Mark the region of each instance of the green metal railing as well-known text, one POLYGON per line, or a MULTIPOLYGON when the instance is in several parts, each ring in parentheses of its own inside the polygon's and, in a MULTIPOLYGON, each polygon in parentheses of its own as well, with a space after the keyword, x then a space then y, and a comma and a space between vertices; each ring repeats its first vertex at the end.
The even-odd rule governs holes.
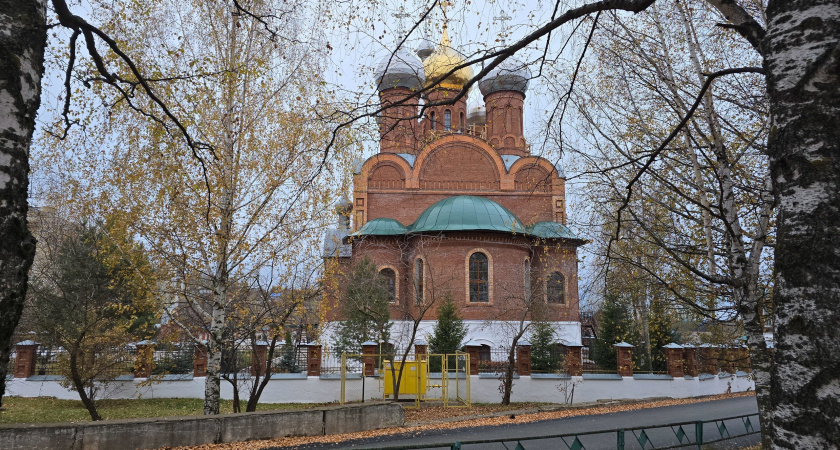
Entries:
MULTIPOLYGON (((693 448, 700 449, 705 445, 760 433, 758 413, 747 415, 735 416, 711 420, 673 423, 643 427, 602 430, 580 433, 535 436, 518 438, 476 440, 429 444, 405 445, 390 447, 378 447, 379 450, 445 448, 460 450, 464 447, 482 444, 480 448, 488 448, 488 444, 501 444, 500 448, 520 450, 527 450, 528 441, 551 440, 553 448, 572 450, 586 450, 587 437, 602 435, 601 443, 591 448, 605 448, 602 441, 610 434, 615 435, 615 448, 619 450, 642 449, 661 449, 693 448), (673 434, 662 433, 669 431, 673 434), (667 434, 667 440, 663 435, 667 434)), ((547 444, 541 443, 541 448, 547 444)))

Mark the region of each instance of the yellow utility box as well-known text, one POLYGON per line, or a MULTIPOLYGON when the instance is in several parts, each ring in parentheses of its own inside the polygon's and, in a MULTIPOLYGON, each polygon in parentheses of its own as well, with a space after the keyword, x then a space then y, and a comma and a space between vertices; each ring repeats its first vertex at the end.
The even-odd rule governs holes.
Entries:
MULTIPOLYGON (((426 391, 427 375, 427 361, 405 361, 402 374, 400 381, 399 392, 400 395, 425 395, 426 391)), ((384 369, 384 393, 386 397, 394 394, 394 383, 395 373, 399 374, 401 362, 394 362, 392 369, 391 361, 383 361, 384 369)))

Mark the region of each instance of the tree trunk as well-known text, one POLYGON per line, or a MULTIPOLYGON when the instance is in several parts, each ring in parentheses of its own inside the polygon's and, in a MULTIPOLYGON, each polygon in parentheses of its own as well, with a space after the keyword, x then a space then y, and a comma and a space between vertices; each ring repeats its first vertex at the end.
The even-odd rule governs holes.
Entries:
POLYGON ((35 126, 35 117, 40 104, 41 80, 44 68, 44 53, 47 37, 45 2, 41 0, 0 0, 0 27, 3 31, 0 35, 0 407, 5 393, 6 375, 13 342, 13 334, 20 318, 26 295, 29 271, 35 255, 35 241, 27 225, 28 199, 29 150, 35 126))
POLYGON ((775 268, 776 284, 774 293, 775 337, 774 363, 770 374, 773 430, 772 445, 779 448, 840 448, 840 429, 836 420, 840 415, 840 333, 836 330, 840 319, 840 253, 838 249, 840 234, 840 4, 835 0, 795 1, 771 1, 767 10, 768 28, 764 46, 772 125, 768 146, 774 185, 779 198, 775 268))
MULTIPOLYGON (((93 421, 98 421, 102 419, 97 410, 92 395, 89 395, 85 390, 85 385, 78 371, 78 358, 81 351, 78 344, 70 350, 70 358, 69 362, 71 375, 71 380, 75 389, 79 395, 82 402, 88 411, 93 421)), ((90 383, 94 383, 92 379, 90 383)))
MULTIPOLYGON (((252 412, 256 411, 257 405, 261 396, 271 377, 272 371, 272 361, 276 347, 277 339, 277 335, 274 335, 268 349, 265 364, 265 371, 261 380, 258 373, 251 390, 246 408, 246 412, 252 412)), ((252 343, 256 338, 255 334, 252 334, 252 343)), ((254 352, 252 357, 256 357, 256 352, 254 352)))

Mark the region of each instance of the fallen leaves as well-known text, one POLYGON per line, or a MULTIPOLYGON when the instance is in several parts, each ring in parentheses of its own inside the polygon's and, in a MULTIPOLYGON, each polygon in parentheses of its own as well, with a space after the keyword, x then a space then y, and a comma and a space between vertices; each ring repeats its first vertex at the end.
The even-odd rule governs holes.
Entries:
MULTIPOLYGON (((333 444, 352 440, 391 435, 422 432, 429 430, 454 429, 483 426, 492 426, 515 423, 523 423, 577 416, 612 413, 660 407, 704 402, 721 399, 754 395, 754 392, 726 394, 696 398, 674 399, 629 402, 618 401, 600 405, 547 405, 531 404, 542 409, 553 409, 548 411, 533 411, 529 412, 518 409, 514 415, 510 407, 505 408, 501 405, 481 405, 468 408, 453 408, 433 407, 406 411, 406 421, 415 425, 401 427, 325 436, 293 437, 268 440, 206 445, 190 447, 179 447, 171 450, 256 450, 271 447, 292 447, 314 443, 333 444)), ((520 409, 523 404, 514 405, 520 409)))

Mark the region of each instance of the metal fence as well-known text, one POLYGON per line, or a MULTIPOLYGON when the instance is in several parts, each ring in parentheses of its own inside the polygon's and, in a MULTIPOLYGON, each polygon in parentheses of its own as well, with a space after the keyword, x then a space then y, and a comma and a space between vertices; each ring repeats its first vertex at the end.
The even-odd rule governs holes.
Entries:
POLYGON ((544 348, 531 347, 531 372, 539 374, 548 373, 555 373, 566 372, 566 367, 564 366, 565 356, 565 348, 558 345, 554 345, 544 348))
MULTIPOLYGON (((493 349, 485 347, 479 350, 478 355, 478 370, 479 374, 504 374, 510 364, 509 357, 509 350, 504 348, 493 349)), ((516 361, 514 357, 514 367, 516 367, 516 361)))
POLYGON ((155 348, 153 356, 153 367, 151 373, 153 375, 157 375, 176 374, 181 375, 193 373, 193 362, 195 354, 195 346, 191 343, 182 343, 184 344, 163 345, 159 344, 155 348))
POLYGON ((642 449, 683 449, 692 448, 701 449, 710 444, 732 440, 737 446, 753 444, 758 439, 751 437, 760 433, 758 413, 747 415, 727 417, 719 419, 672 423, 633 428, 609 429, 588 432, 499 439, 491 439, 412 445, 403 445, 392 447, 377 447, 385 450, 408 449, 424 449, 437 448, 457 450, 466 449, 508 449, 515 448, 519 450, 552 449, 582 450, 591 449, 615 449, 619 450, 642 449))

